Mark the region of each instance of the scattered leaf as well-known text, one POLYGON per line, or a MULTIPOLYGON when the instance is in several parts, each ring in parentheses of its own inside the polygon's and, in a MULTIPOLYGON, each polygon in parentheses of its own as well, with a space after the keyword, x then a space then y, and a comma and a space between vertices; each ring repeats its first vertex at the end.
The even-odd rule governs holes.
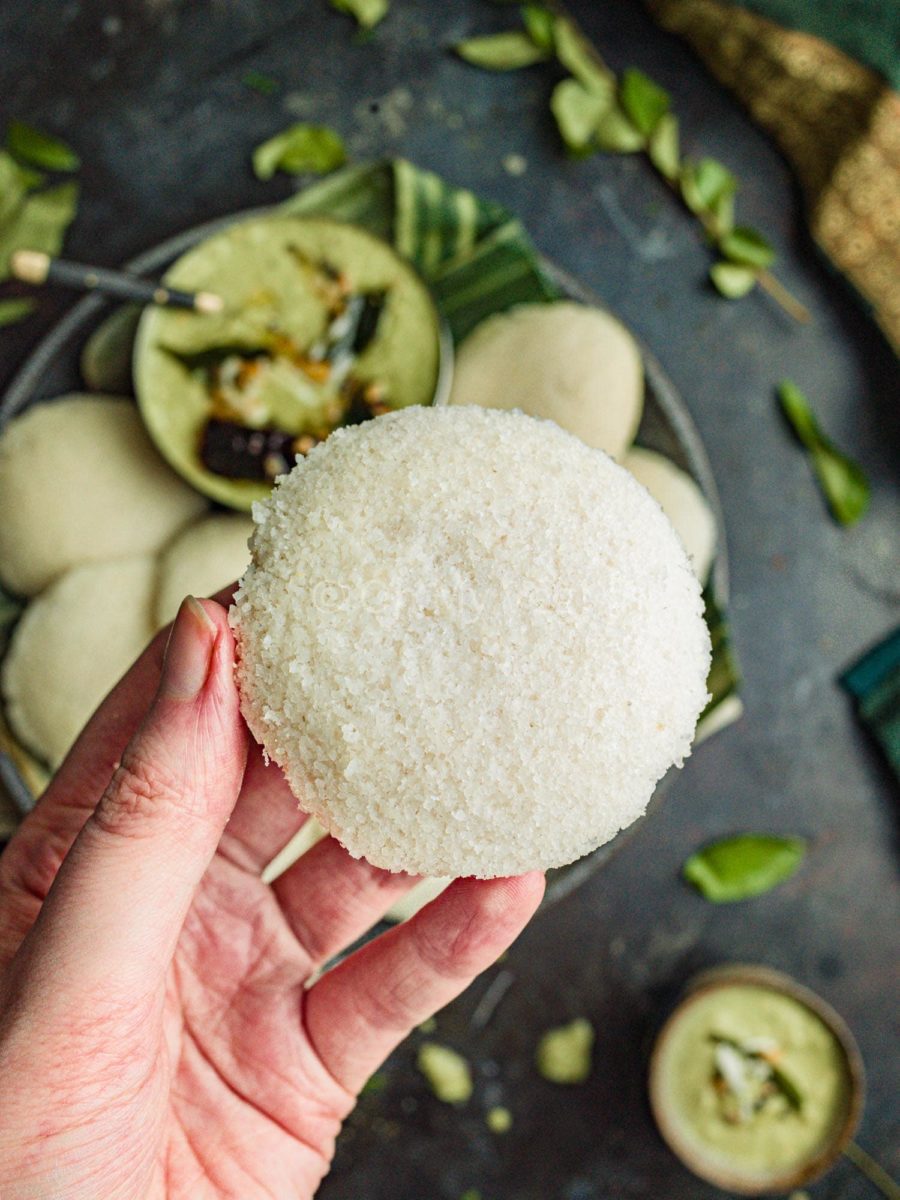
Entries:
POLYGON ((870 487, 867 479, 860 467, 840 452, 821 430, 805 396, 791 380, 784 380, 779 384, 778 394, 782 409, 799 439, 809 452, 815 472, 832 514, 840 524, 851 525, 858 521, 867 510, 870 499, 870 487))
POLYGON ((346 155, 343 141, 338 133, 328 127, 299 123, 291 126, 260 145, 254 150, 252 160, 254 172, 259 179, 268 181, 279 169, 291 175, 307 171, 322 174, 333 170, 345 163, 346 155))
POLYGON ((13 217, 16 211, 24 201, 26 192, 29 186, 22 169, 7 152, 0 150, 0 228, 13 217))
POLYGON ((506 1108, 502 1106, 496 1106, 488 1110, 485 1117, 486 1124, 489 1130, 496 1134, 503 1134, 509 1131, 513 1123, 512 1113, 506 1108))
POLYGON ((634 125, 645 137, 649 137, 669 110, 670 104, 670 95, 641 71, 635 68, 628 68, 622 74, 619 87, 619 99, 624 111, 634 125))
POLYGON ((757 282, 757 274, 754 268, 731 263, 723 260, 714 264, 709 271, 710 279, 719 293, 729 299, 738 299, 749 293, 757 282))
POLYGON ((544 60, 548 57, 547 52, 537 44, 524 31, 511 31, 472 38, 457 43, 454 49, 457 55, 470 64, 487 70, 502 71, 520 69, 544 60))
POLYGON ((719 249, 726 258, 736 263, 762 269, 771 265, 775 258, 774 247, 759 233, 750 227, 736 227, 719 240, 719 249))
POLYGON ((555 17, 549 10, 539 4, 525 4, 521 10, 522 19, 528 35, 534 43, 549 54, 553 53, 555 49, 555 40, 554 31, 555 17))
POLYGON ((632 122, 618 105, 613 105, 600 117, 595 130, 595 140, 598 147, 603 150, 619 153, 634 153, 646 147, 646 137, 632 122))
POLYGON ((11 218, 0 227, 0 280, 9 276, 9 258, 16 249, 27 248, 42 251, 55 257, 60 251, 65 233, 76 212, 79 186, 73 181, 40 192, 30 193, 11 218))
POLYGON ((388 1082, 388 1077, 385 1071, 376 1071, 366 1082, 360 1091, 360 1095, 375 1093, 380 1093, 386 1089, 388 1082))
POLYGON ((144 308, 136 304, 127 304, 113 310, 95 329, 86 342, 81 354, 80 365, 83 380, 90 390, 112 394, 127 394, 132 391, 133 381, 132 361, 137 327, 144 308))
POLYGON ((593 1027, 587 1019, 578 1017, 566 1025, 549 1030, 542 1035, 537 1047, 535 1059, 537 1070, 548 1081, 561 1084, 581 1084, 589 1077, 592 1064, 592 1051, 595 1034, 593 1027))
POLYGON ((614 74, 597 62, 590 46, 573 23, 567 17, 556 17, 554 25, 554 42, 558 61, 584 86, 590 90, 598 90, 605 93, 614 91, 616 81, 614 74))
POLYGON ((459 1104, 465 1103, 471 1096, 473 1089, 470 1067, 466 1059, 450 1048, 433 1042, 425 1042, 419 1048, 417 1056, 417 1066, 428 1082, 435 1096, 444 1103, 459 1104))
POLYGON ((679 131, 678 119, 672 113, 666 113, 661 117, 649 139, 647 151, 652 163, 667 180, 672 181, 678 179, 680 168, 679 131))
POLYGON ((9 123, 7 134, 7 149, 18 158, 29 164, 49 170, 66 172, 77 170, 80 165, 80 159, 73 149, 61 140, 45 133, 23 122, 15 120, 9 123))
POLYGON ((279 81, 273 77, 257 70, 250 70, 243 75, 242 83, 248 88, 264 96, 269 96, 275 93, 280 87, 279 81))
POLYGON ((551 99, 550 106, 563 140, 568 148, 575 153, 584 153, 591 147, 599 121, 608 110, 612 102, 612 88, 606 96, 600 92, 586 88, 574 77, 562 81, 555 87, 551 99))
POLYGON ((354 16, 360 28, 367 30, 374 28, 387 14, 389 9, 389 0, 330 0, 332 7, 339 11, 354 16))
POLYGON ((726 236, 732 231, 734 225, 735 191, 724 190, 715 198, 708 211, 711 222, 710 234, 715 239, 721 239, 726 236))
POLYGON ((708 157, 696 162, 688 162, 683 165, 681 175, 681 185, 683 198, 688 207, 695 213, 705 213, 710 211, 722 195, 733 195, 737 188, 737 181, 733 174, 722 164, 716 160, 708 157))
POLYGON ((0 301, 0 328, 16 323, 30 315, 37 307, 35 300, 28 298, 14 298, 0 301))
POLYGON ((682 870, 683 877, 697 888, 706 899, 716 903, 734 902, 763 894, 792 876, 804 860, 806 844, 802 838, 769 835, 745 834, 712 843, 687 858, 682 870))

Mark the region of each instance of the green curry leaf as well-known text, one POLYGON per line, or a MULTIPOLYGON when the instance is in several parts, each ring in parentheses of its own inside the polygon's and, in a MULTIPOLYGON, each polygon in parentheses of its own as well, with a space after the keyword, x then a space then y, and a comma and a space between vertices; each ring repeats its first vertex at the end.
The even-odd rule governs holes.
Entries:
POLYGON ((521 16, 528 35, 535 44, 549 54, 553 54, 555 47, 555 38, 554 33, 555 17, 548 9, 539 4, 525 4, 521 10, 521 16))
POLYGON ((59 253, 65 233, 76 212, 78 197, 78 185, 73 181, 42 191, 28 194, 13 213, 0 226, 0 280, 9 277, 9 260, 14 251, 25 248, 42 251, 53 257, 59 253))
POLYGON ((757 273, 753 268, 725 261, 721 261, 711 267, 709 273, 712 282, 719 293, 729 299, 738 299, 747 294, 755 285, 757 281, 757 273))
POLYGON ((648 156, 655 167, 670 183, 678 178, 680 167, 679 132, 678 119, 672 113, 666 113, 661 117, 651 135, 647 147, 648 156))
POLYGON ((18 322, 31 314, 37 307, 35 300, 28 298, 13 298, 5 300, 0 300, 0 328, 18 322))
POLYGON ((245 73, 242 79, 244 86, 264 96, 270 96, 279 90, 280 85, 278 80, 273 77, 255 69, 251 69, 245 73))
POLYGON ((600 118, 595 129, 595 142, 600 149, 618 153, 632 153, 645 149, 647 137, 638 129, 627 115, 618 105, 614 103, 600 118))
POLYGON ((622 74, 619 87, 619 99, 625 113, 645 137, 649 137, 669 110, 670 102, 669 94, 637 68, 628 68, 622 74))
POLYGON ((688 207, 695 213, 710 213, 723 196, 732 196, 737 189, 737 179, 722 163, 712 158, 707 157, 695 162, 687 162, 683 165, 681 175, 681 187, 683 199, 688 207))
POLYGON ((339 11, 353 16, 361 29, 369 30, 373 28, 387 15, 389 8, 389 0, 330 0, 332 7, 339 11))
POLYGON ((342 165, 346 159, 344 143, 339 134, 328 127, 297 123, 259 145, 253 152, 252 161, 254 172, 259 179, 268 180, 279 170, 292 174, 307 172, 325 174, 342 165))
POLYGON ((21 121, 14 120, 9 123, 7 134, 7 150, 17 158, 32 165, 49 170, 67 172, 77 170, 80 165, 80 159, 76 152, 62 140, 47 134, 21 121))
POLYGON ((870 499, 870 484, 859 466, 840 452, 821 430, 805 396, 791 380, 784 380, 779 384, 778 395, 782 409, 798 438, 807 450, 822 490, 832 514, 840 524, 851 525, 858 521, 867 510, 870 499))
POLYGON ((557 17, 554 24, 554 42, 558 61, 584 86, 590 90, 598 90, 605 93, 614 90, 616 81, 614 74, 599 63, 591 52, 591 47, 574 24, 567 17, 557 17))
POLYGON ((719 240, 719 249, 726 258, 736 263, 762 269, 771 265, 775 258, 775 252, 772 246, 762 235, 752 228, 740 226, 733 229, 719 240))
POLYGON ((568 78, 558 83, 552 94, 550 106, 565 144, 574 153, 584 153, 592 147, 599 121, 609 110, 613 102, 611 88, 607 95, 583 86, 576 78, 568 78))
POLYGON ((454 49, 458 56, 472 65, 494 71, 505 71, 523 68, 545 60, 548 56, 547 51, 533 41, 525 31, 510 31, 491 35, 471 38, 457 43, 454 49))
POLYGON ((682 867, 683 877, 697 888, 706 899, 716 903, 734 902, 763 894, 793 875, 805 857, 806 843, 801 838, 754 834, 743 834, 709 844, 689 857, 682 867))

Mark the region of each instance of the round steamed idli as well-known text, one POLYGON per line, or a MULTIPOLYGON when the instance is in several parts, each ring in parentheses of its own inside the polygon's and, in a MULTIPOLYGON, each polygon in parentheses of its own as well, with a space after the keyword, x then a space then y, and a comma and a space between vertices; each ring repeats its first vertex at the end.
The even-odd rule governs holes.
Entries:
POLYGON ((620 459, 633 441, 641 416, 643 397, 643 372, 639 348, 624 326, 605 311, 569 302, 525 305, 486 319, 463 341, 456 360, 449 404, 505 409, 517 408, 533 416, 551 419, 589 445, 620 459))
POLYGON ((251 562, 230 611, 239 646, 237 674, 244 714, 253 733, 284 771, 299 801, 352 852, 381 867, 426 875, 489 877, 566 864, 604 842, 642 813, 659 777, 688 754, 698 714, 705 703, 709 648, 699 587, 678 539, 659 507, 625 470, 548 421, 475 407, 415 408, 337 431, 296 466, 256 508, 251 562))
POLYGON ((661 454, 641 447, 633 447, 623 461, 623 465, 649 492, 661 507, 671 522, 683 545, 701 583, 707 579, 716 550, 716 521, 703 494, 694 479, 661 454))
POLYGON ((90 562, 158 551, 180 527, 206 507, 204 499, 185 485, 161 459, 144 430, 136 406, 127 400, 110 397, 74 395, 34 406, 8 424, 0 438, 0 579, 14 592, 32 596, 71 567, 90 562))
POLYGON ((178 534, 160 557, 155 611, 157 624, 161 626, 173 620, 185 595, 209 596, 238 579, 247 566, 250 558, 248 542, 254 527, 250 516, 214 514, 202 518, 178 534))
POLYGON ((73 568, 53 584, 28 606, 15 629, 0 678, 8 719, 17 736, 52 767, 58 766, 93 711, 146 645, 151 635, 151 608, 156 570, 155 561, 148 555, 73 568))

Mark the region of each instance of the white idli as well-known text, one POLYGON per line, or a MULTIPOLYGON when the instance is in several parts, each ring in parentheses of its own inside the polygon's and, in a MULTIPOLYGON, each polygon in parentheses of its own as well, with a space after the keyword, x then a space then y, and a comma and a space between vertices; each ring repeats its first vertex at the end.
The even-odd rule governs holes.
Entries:
POLYGON ((633 447, 623 461, 623 465, 654 498, 670 520, 686 551, 701 584, 706 581, 716 552, 717 531, 715 518, 702 492, 693 478, 660 453, 640 447, 633 447))
POLYGON ((505 409, 517 408, 530 415, 550 419, 589 445, 620 459, 632 443, 640 421, 643 401, 643 371, 639 348, 626 328, 606 311, 570 302, 526 305, 486 319, 463 341, 456 358, 449 404, 505 409))
POLYGON ((242 575, 250 560, 248 542, 254 527, 251 517, 241 514, 214 514, 203 517, 180 532, 160 556, 155 612, 157 625, 162 626, 173 620, 184 597, 190 595, 203 597, 210 596, 232 583, 242 575))
POLYGON ((230 611, 239 646, 237 673, 245 719, 272 759, 282 766, 299 802, 354 854, 386 869, 435 876, 494 876, 563 865, 609 839, 643 812, 659 777, 688 754, 697 718, 705 703, 709 648, 699 586, 678 539, 659 507, 625 470, 548 421, 475 407, 415 408, 337 431, 301 461, 254 510, 253 558, 230 611))
POLYGON ((151 634, 151 612, 156 566, 150 555, 73 568, 28 605, 16 628, 1 671, 0 682, 10 725, 21 741, 53 768, 57 767, 98 704, 143 650, 151 634))
POLYGON ((137 554, 156 553, 177 530, 206 507, 205 500, 181 481, 161 459, 144 430, 136 406, 127 400, 104 396, 69 395, 52 402, 35 405, 11 421, 0 436, 0 580, 13 592, 32 596, 74 565, 137 554))

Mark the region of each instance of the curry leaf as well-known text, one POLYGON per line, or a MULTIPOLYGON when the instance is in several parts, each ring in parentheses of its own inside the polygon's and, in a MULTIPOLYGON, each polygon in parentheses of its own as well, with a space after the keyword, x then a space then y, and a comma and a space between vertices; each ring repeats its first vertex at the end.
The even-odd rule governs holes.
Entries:
POLYGON ((722 261, 711 266, 709 273, 712 282, 719 293, 729 299, 738 299, 749 293, 757 282, 757 274, 754 268, 722 261))
POLYGON ((254 150, 252 160, 254 172, 260 180, 269 180, 278 169, 292 175, 306 171, 323 174, 335 169, 345 163, 346 155, 343 140, 335 131, 327 127, 299 123, 289 127, 260 145, 254 150))
POLYGON ((561 135, 567 147, 575 153, 582 153, 590 149, 600 119, 609 109, 612 103, 612 90, 608 95, 586 88, 574 77, 560 82, 553 91, 550 105, 561 135))
POLYGON ((628 68, 622 73, 619 89, 619 98, 623 109, 634 125, 647 137, 653 133, 662 118, 669 111, 670 99, 668 93, 637 68, 628 68))
POLYGON ((678 119, 672 113, 666 113, 659 120, 648 142, 647 151, 652 163, 667 180, 673 181, 678 178, 680 167, 679 138, 678 119))
POLYGON ((762 894, 791 877, 804 859, 806 844, 802 838, 769 835, 745 834, 712 843, 690 856, 683 865, 682 872, 684 878, 698 889, 707 900, 717 903, 738 901, 762 894))
POLYGON ((523 31, 511 31, 463 40, 454 47, 456 54, 470 64, 489 70, 500 71, 513 70, 529 66, 548 58, 548 52, 537 44, 523 31))
POLYGON ((0 226, 0 279, 7 278, 9 274, 9 260, 14 251, 25 248, 42 251, 52 257, 57 255, 62 246, 64 235, 76 212, 78 196, 78 185, 73 181, 36 193, 30 193, 14 214, 0 226))
POLYGON ((10 123, 7 133, 7 149, 20 160, 48 170, 67 172, 77 170, 80 165, 80 159, 74 150, 63 141, 45 133, 23 122, 15 120, 10 123))
POLYGON ((4 151, 0 150, 0 227, 12 218, 24 201, 28 185, 22 170, 9 154, 4 151))
POLYGON ((620 153, 633 153, 646 147, 646 137, 633 123, 618 105, 611 105, 601 117, 595 129, 595 141, 600 149, 620 153))
POLYGON ((590 45, 571 21, 565 17, 557 17, 554 24, 554 40, 558 61, 584 86, 590 90, 598 90, 605 93, 613 90, 616 82, 614 74, 599 63, 592 53, 590 45))
POLYGON ((341 12, 347 13, 355 18, 360 28, 369 30, 375 27, 386 15, 389 9, 389 0, 330 0, 332 7, 341 12))
POLYGON ((716 160, 708 157, 696 162, 684 163, 681 174, 681 185, 683 198, 688 207, 695 213, 709 212, 723 195, 733 195, 737 188, 737 181, 733 174, 722 164, 716 160))
POLYGON ((280 87, 278 80, 273 77, 254 69, 246 72, 242 79, 243 85, 263 96, 269 96, 275 93, 280 87))
POLYGON ((816 474, 829 507, 836 520, 843 525, 851 525, 860 519, 867 510, 870 499, 870 487, 867 479, 859 466, 840 452, 821 430, 805 396, 791 380, 784 380, 779 384, 778 393, 781 407, 797 436, 809 453, 816 474))
POLYGON ((555 44, 554 30, 555 18, 551 12, 539 4, 525 4, 521 10, 522 20, 528 35, 535 44, 550 55, 554 52, 555 44))
POLYGON ((775 258, 775 251, 769 242, 757 231, 748 227, 736 227, 719 240, 719 249, 724 256, 733 262, 762 269, 771 265, 775 258))
POLYGON ((0 328, 18 322, 31 314, 36 308, 36 301, 29 298, 14 298, 6 300, 0 300, 0 328))

